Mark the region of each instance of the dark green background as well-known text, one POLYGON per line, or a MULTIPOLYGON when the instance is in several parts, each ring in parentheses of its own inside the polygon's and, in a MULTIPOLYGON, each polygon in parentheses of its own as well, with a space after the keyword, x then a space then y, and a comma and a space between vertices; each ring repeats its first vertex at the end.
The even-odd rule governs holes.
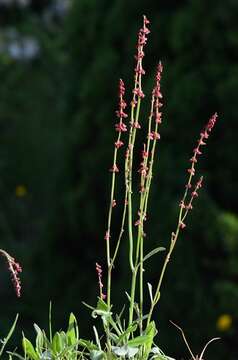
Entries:
MULTIPOLYGON (((0 265, 0 329, 2 338, 16 313, 20 313, 17 335, 23 330, 28 337, 33 337, 33 321, 46 328, 49 300, 53 302, 54 329, 65 327, 69 312, 74 311, 79 320, 81 336, 92 336, 92 322, 81 301, 95 304, 98 289, 95 271, 95 261, 105 265, 104 236, 109 193, 109 169, 112 159, 117 88, 118 78, 122 77, 126 84, 128 102, 133 82, 134 57, 137 29, 141 26, 142 14, 146 14, 151 21, 151 34, 146 48, 144 90, 149 96, 156 65, 160 59, 164 65, 162 88, 164 97, 163 120, 158 155, 156 159, 147 232, 148 248, 168 245, 169 235, 174 228, 179 200, 183 192, 188 161, 200 130, 212 113, 219 112, 219 119, 199 165, 205 180, 205 185, 189 220, 187 228, 179 242, 167 273, 159 306, 155 315, 159 331, 157 342, 167 354, 178 359, 189 357, 179 333, 169 322, 169 318, 184 327, 195 354, 200 351, 207 340, 215 336, 222 336, 222 340, 211 346, 206 358, 213 360, 237 360, 238 312, 238 195, 237 129, 238 57, 238 2, 234 0, 157 1, 153 0, 75 0, 65 19, 53 19, 49 27, 42 20, 42 12, 49 2, 32 2, 31 7, 23 9, 0 7, 0 34, 8 27, 16 27, 22 35, 30 34, 38 39, 41 49, 40 56, 32 61, 14 61, 3 53, 0 57, 0 246, 15 256, 25 269, 22 275, 23 293, 21 299, 16 299, 3 260, 0 265), (225 313, 232 315, 233 325, 229 331, 222 333, 215 327, 218 317, 225 313), (28 189, 25 197, 20 198, 15 195, 15 187, 22 184, 28 189)), ((116 309, 126 300, 124 292, 128 284, 126 248, 123 248, 114 275, 114 299, 118 301, 116 309)), ((161 264, 158 259, 151 260, 146 274, 152 283, 156 283, 161 264)), ((144 110, 149 110, 149 97, 144 100, 144 110)))

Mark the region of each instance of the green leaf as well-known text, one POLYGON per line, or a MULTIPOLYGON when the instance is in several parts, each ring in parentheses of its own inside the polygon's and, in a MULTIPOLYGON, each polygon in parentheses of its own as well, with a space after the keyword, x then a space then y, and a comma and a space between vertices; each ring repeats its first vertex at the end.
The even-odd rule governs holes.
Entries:
POLYGON ((110 331, 109 334, 110 340, 111 338, 116 345, 119 341, 119 337, 115 334, 110 331))
POLYGON ((63 331, 61 331, 60 334, 61 339, 62 343, 62 347, 64 348, 67 347, 67 336, 65 332, 63 331))
POLYGON ((153 340, 157 332, 156 328, 155 323, 153 320, 152 322, 150 322, 145 331, 145 333, 148 337, 148 341, 145 344, 145 357, 147 358, 151 350, 153 344, 153 340))
POLYGON ((95 326, 93 326, 93 330, 95 335, 96 342, 99 349, 100 350, 101 350, 101 346, 99 336, 97 330, 95 326))
POLYGON ((69 323, 67 333, 68 343, 69 345, 73 345, 77 343, 78 339, 78 329, 77 322, 76 318, 73 313, 71 313, 69 319, 69 323))
POLYGON ((106 302, 105 302, 100 298, 98 298, 98 301, 96 310, 99 310, 107 312, 109 311, 109 308, 106 302))
POLYGON ((23 337, 22 344, 24 352, 27 356, 34 360, 38 360, 39 358, 32 344, 31 343, 27 338, 23 337))
POLYGON ((100 298, 99 297, 96 309, 93 310, 92 315, 93 318, 97 318, 97 316, 99 316, 101 317, 104 324, 105 325, 107 326, 109 321, 111 317, 111 312, 108 310, 110 310, 107 304, 100 298))
POLYGON ((90 351, 94 350, 98 350, 98 348, 93 342, 86 340, 82 339, 81 338, 78 342, 80 346, 83 346, 81 347, 85 348, 90 351))
POLYGON ((95 310, 96 309, 92 306, 83 301, 82 302, 83 305, 91 310, 95 310))
POLYGON ((2 346, 0 352, 0 358, 2 354, 7 343, 11 337, 15 329, 18 318, 19 315, 17 314, 15 318, 14 322, 9 331, 7 335, 4 339, 2 343, 2 346))
POLYGON ((118 343, 122 342, 126 337, 127 339, 127 336, 135 331, 136 331, 137 327, 137 323, 136 325, 135 323, 128 326, 128 327, 118 339, 118 343))
POLYGON ((146 255, 145 256, 143 259, 143 261, 145 261, 149 259, 149 258, 153 256, 159 252, 164 251, 167 249, 163 247, 158 247, 156 248, 151 251, 146 255))
POLYGON ((42 331, 37 324, 35 324, 33 325, 37 334, 36 339, 36 350, 38 354, 41 354, 44 346, 44 336, 42 331))
POLYGON ((56 355, 56 354, 61 352, 64 348, 62 338, 59 332, 56 332, 53 338, 52 343, 52 349, 54 354, 56 355))
POLYGON ((93 360, 100 360, 104 358, 104 352, 101 350, 92 350, 90 353, 90 359, 93 360))
POLYGON ((133 339, 129 340, 127 344, 130 346, 134 346, 145 345, 150 339, 151 338, 147 335, 143 335, 141 336, 136 337, 133 339))

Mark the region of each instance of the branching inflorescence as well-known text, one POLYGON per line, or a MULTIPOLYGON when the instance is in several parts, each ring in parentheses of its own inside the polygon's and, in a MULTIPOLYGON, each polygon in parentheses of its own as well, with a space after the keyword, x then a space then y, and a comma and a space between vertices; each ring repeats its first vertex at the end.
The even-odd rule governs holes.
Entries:
MULTIPOLYGON (((144 255, 144 241, 145 233, 144 224, 146 220, 148 204, 153 174, 153 167, 156 154, 156 146, 160 138, 159 127, 162 122, 162 114, 161 109, 162 105, 161 81, 163 69, 162 62, 158 64, 155 77, 155 84, 152 91, 150 110, 148 118, 144 125, 140 117, 140 110, 142 101, 145 97, 142 85, 142 78, 145 73, 143 66, 144 49, 147 42, 149 20, 144 15, 142 28, 139 30, 135 56, 134 83, 130 105, 130 114, 126 114, 125 85, 122 79, 119 80, 118 96, 119 100, 116 113, 117 121, 115 128, 117 135, 114 144, 113 162, 110 169, 111 175, 111 191, 107 222, 107 227, 105 235, 107 259, 107 292, 103 295, 102 288, 102 270, 100 266, 96 265, 99 280, 100 294, 100 300, 107 299, 107 306, 110 313, 112 304, 111 299, 112 271, 126 226, 129 246, 128 262, 131 274, 131 288, 128 296, 129 302, 128 327, 132 326, 137 320, 141 336, 147 331, 151 324, 153 311, 160 298, 160 290, 167 266, 181 231, 185 230, 188 213, 192 210, 194 201, 198 196, 203 180, 202 176, 195 180, 196 166, 202 151, 217 120, 217 113, 212 116, 200 134, 199 140, 193 151, 188 170, 188 177, 183 196, 179 204, 179 208, 176 229, 171 235, 169 247, 162 267, 157 286, 153 292, 152 284, 148 284, 151 305, 148 313, 144 314, 144 263, 148 258, 165 249, 161 247, 154 248, 149 254, 144 255), (111 241, 111 229, 113 209, 117 204, 115 193, 116 189, 116 181, 118 174, 122 172, 118 165, 118 156, 124 148, 125 165, 124 170, 124 180, 125 190, 121 224, 120 230, 114 248, 111 241), (136 145, 137 132, 143 125, 147 127, 145 139, 140 149, 141 153, 141 161, 138 169, 134 167, 134 155, 137 150, 136 145), (139 184, 139 198, 133 194, 135 177, 136 173, 139 184)), ((107 328, 107 343, 110 348, 111 340, 107 328)))

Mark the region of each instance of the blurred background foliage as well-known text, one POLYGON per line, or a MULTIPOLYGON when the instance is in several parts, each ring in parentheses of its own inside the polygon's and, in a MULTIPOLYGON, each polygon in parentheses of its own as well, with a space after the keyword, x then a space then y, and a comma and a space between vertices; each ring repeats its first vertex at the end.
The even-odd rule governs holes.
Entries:
MULTIPOLYGON (((145 13, 151 21, 151 32, 145 59, 146 74, 144 88, 148 95, 151 88, 156 64, 161 59, 164 64, 162 87, 164 96, 164 117, 154 180, 147 230, 148 248, 161 244, 166 246, 175 223, 179 200, 183 191, 188 160, 201 127, 216 110, 219 114, 219 121, 200 164, 201 171, 205 177, 205 185, 169 267, 159 307, 155 315, 159 327, 158 343, 169 355, 179 359, 189 357, 180 336, 170 324, 169 319, 181 325, 187 334, 196 354, 208 338, 222 335, 222 341, 211 346, 207 358, 221 360, 237 360, 238 312, 238 171, 237 152, 238 28, 237 20, 238 4, 236 0, 180 1, 128 0, 40 0, 0 0, 0 245, 16 257, 23 266, 23 294, 20 300, 15 298, 4 263, 0 264, 0 293, 1 299, 0 328, 2 337, 16 313, 20 313, 18 336, 22 329, 30 337, 33 332, 33 321, 46 328, 49 300, 53 302, 54 328, 62 328, 66 323, 69 311, 74 311, 78 317, 82 336, 92 335, 89 313, 81 304, 82 300, 95 305, 97 289, 95 261, 105 264, 104 245, 105 218, 109 196, 109 169, 112 159, 117 88, 118 77, 124 78, 128 91, 128 102, 133 81, 134 54, 137 30, 145 13)), ((114 298, 119 300, 117 308, 126 301, 124 291, 128 284, 126 253, 124 248, 120 255, 121 262, 114 273, 114 298)), ((159 259, 153 259, 145 275, 155 284, 160 268, 159 259)), ((146 111, 149 107, 149 95, 143 104, 146 111)))

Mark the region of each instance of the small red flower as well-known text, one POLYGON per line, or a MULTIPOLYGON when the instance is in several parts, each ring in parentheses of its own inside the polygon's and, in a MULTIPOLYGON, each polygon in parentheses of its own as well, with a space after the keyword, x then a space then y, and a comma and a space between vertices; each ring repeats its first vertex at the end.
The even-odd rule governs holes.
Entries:
POLYGON ((117 132, 126 132, 127 130, 127 126, 122 122, 115 124, 115 128, 117 132))
POLYGON ((109 171, 116 173, 120 172, 119 171, 119 169, 115 163, 109 171))
POLYGON ((106 231, 104 238, 104 240, 109 241, 110 237, 110 235, 109 231, 106 231))
POLYGON ((116 148, 118 149, 124 145, 124 143, 122 141, 118 140, 114 143, 116 148))

